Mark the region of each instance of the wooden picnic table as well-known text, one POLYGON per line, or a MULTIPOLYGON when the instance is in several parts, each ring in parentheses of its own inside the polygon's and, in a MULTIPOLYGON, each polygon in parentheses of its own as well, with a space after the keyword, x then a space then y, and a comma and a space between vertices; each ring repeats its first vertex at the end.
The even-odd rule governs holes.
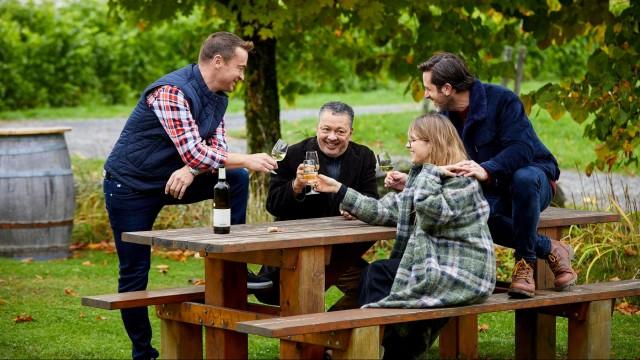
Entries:
MULTIPOLYGON (((166 358, 202 358, 202 327, 206 328, 204 344, 206 358, 248 358, 247 335, 233 331, 237 322, 284 316, 324 312, 325 265, 329 263, 332 245, 390 239, 395 239, 396 227, 373 226, 358 220, 346 220, 340 216, 269 223, 231 226, 231 234, 214 234, 211 228, 193 228, 123 233, 123 241, 176 249, 187 249, 199 252, 205 257, 205 304, 189 302, 157 305, 157 315, 162 319, 161 352, 166 358), (280 308, 247 303, 246 263, 275 266, 280 268, 280 308), (277 227, 277 231, 270 232, 269 227, 277 227)), ((554 238, 559 238, 561 229, 569 225, 616 221, 616 214, 609 218, 600 213, 549 208, 542 214, 538 229, 554 238)), ((440 341, 441 355, 476 355, 477 341, 461 342, 471 330, 475 336, 476 316, 458 317, 444 329, 440 341)), ((324 347, 285 341, 281 343, 280 358, 305 358, 321 356, 324 347)), ((532 315, 526 321, 529 325, 555 333, 555 319, 539 318, 543 315, 532 315)), ((542 349, 538 339, 528 339, 524 345, 527 349, 535 348, 537 356, 555 351, 555 344, 549 344, 549 349, 542 349)), ((537 275, 541 285, 549 285, 549 271, 538 268, 537 275)))
MULTIPOLYGON (((232 331, 236 322, 278 315, 283 316, 324 312, 325 266, 329 261, 332 245, 395 238, 395 227, 372 226, 358 220, 346 220, 341 217, 329 217, 272 223, 232 226, 230 234, 214 234, 211 228, 197 228, 124 233, 124 241, 175 249, 187 249, 199 252, 205 257, 205 301, 203 306, 158 306, 159 317, 164 318, 161 344, 163 357, 173 358, 202 357, 202 336, 197 336, 202 326, 206 328, 204 348, 206 358, 247 358, 247 335, 232 331), (280 308, 247 304, 246 263, 260 264, 280 267, 280 308), (269 232, 269 227, 277 227, 278 232, 269 232)), ((281 357, 290 358, 294 353, 315 354, 322 349, 316 346, 293 347, 281 349, 281 357)))

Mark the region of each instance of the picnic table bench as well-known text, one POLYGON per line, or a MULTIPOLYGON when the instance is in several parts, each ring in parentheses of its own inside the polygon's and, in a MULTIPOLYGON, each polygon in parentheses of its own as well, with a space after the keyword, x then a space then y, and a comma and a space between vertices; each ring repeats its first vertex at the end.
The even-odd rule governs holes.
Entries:
MULTIPOLYGON (((615 298, 640 295, 640 280, 617 281, 575 286, 570 292, 559 292, 551 290, 538 290, 534 298, 516 299, 508 297, 507 293, 494 293, 482 304, 454 307, 422 309, 369 308, 310 314, 240 322, 236 324, 236 331, 274 338, 280 338, 281 346, 295 349, 298 342, 323 345, 333 349, 333 358, 380 359, 379 353, 383 326, 409 322, 513 310, 567 317, 569 321, 568 334, 568 359, 597 359, 608 358, 610 353, 611 317, 615 298)), ((524 326, 523 331, 516 336, 535 337, 543 337, 547 341, 556 341, 545 334, 537 333, 535 327, 524 326)), ((522 358, 530 358, 530 354, 515 354, 522 358)), ((288 354, 295 354, 295 351, 288 350, 288 354)))
MULTIPOLYGON (((112 309, 156 305, 156 313, 161 319, 161 353, 163 357, 180 358, 234 358, 247 358, 247 333, 253 331, 248 322, 306 314, 308 318, 324 319, 332 314, 321 315, 324 310, 324 265, 329 263, 332 245, 395 238, 395 228, 368 225, 360 221, 348 221, 338 217, 286 221, 275 224, 233 225, 231 234, 223 235, 213 234, 209 228, 165 230, 125 233, 122 240, 176 249, 188 249, 201 252, 205 259, 205 285, 184 288, 155 290, 84 297, 82 301, 84 305, 107 309, 112 309), (281 267, 280 307, 247 303, 246 276, 246 262, 281 267), (277 225, 281 230, 277 232, 267 232, 267 227, 277 225), (207 330, 204 339, 206 353, 203 353, 203 328, 207 330)), ((555 336, 555 317, 563 314, 547 309, 558 309, 559 304, 542 306, 536 299, 521 308, 514 302, 508 302, 516 312, 516 358, 552 358, 555 354, 555 336), (532 311, 532 307, 545 309, 532 311)), ((474 310, 461 310, 469 307, 451 308, 452 313, 439 316, 451 318, 440 334, 440 354, 442 358, 477 358, 477 313, 490 311, 481 304, 474 310)), ((556 239, 560 239, 562 230, 570 226, 618 221, 620 216, 614 214, 556 208, 549 208, 542 213, 538 231, 556 239)), ((316 341, 319 337, 317 330, 282 340, 281 358, 320 356, 326 343, 316 341)), ((360 326, 381 318, 378 312, 356 310, 349 313, 339 313, 364 318, 353 323, 352 330, 339 330, 344 338, 383 324, 360 326)), ((573 292, 560 293, 565 304, 610 302, 621 293, 598 291, 601 300, 585 300, 573 292)), ((553 275, 544 261, 538 261, 535 274, 537 287, 540 291, 553 287, 553 275)), ((397 309, 382 309, 391 315, 391 310, 399 310, 391 319, 401 320, 407 310, 397 309)), ((419 320, 431 316, 427 310, 417 310, 419 320)), ((580 305, 585 308, 578 314, 586 314, 589 308, 602 305, 580 305)), ((500 305, 491 311, 507 310, 506 305, 500 305)))

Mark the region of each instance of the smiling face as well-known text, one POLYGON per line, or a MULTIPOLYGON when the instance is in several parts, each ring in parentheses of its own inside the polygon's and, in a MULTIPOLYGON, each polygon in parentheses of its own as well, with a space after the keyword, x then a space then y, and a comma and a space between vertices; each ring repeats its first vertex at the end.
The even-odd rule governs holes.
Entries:
POLYGON ((429 151, 429 143, 427 139, 420 138, 417 134, 410 130, 408 134, 408 142, 406 143, 406 147, 409 151, 412 164, 422 164, 427 162, 429 151))
POLYGON ((234 56, 227 61, 224 60, 221 55, 217 55, 211 60, 213 64, 216 74, 214 88, 215 91, 219 91, 232 92, 235 88, 238 82, 244 80, 244 72, 246 68, 248 59, 248 52, 244 49, 240 47, 235 48, 234 56))
POLYGON ((353 130, 351 127, 350 117, 346 114, 340 113, 334 113, 329 110, 321 111, 317 128, 317 141, 321 151, 326 155, 333 158, 340 156, 346 151, 350 141, 353 130))
POLYGON ((431 73, 432 72, 428 71, 423 73, 423 84, 425 89, 424 98, 430 99, 439 111, 448 111, 452 109, 453 102, 453 98, 450 96, 452 91, 451 85, 447 84, 443 85, 439 90, 431 81, 431 73))

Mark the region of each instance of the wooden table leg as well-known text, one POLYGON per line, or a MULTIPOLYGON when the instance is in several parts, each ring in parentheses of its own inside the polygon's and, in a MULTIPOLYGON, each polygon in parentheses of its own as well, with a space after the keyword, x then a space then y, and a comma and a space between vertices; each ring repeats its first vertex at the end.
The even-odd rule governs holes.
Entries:
MULTIPOLYGON (((285 249, 283 256, 283 266, 280 273, 280 316, 285 316, 312 313, 324 312, 325 256, 325 248, 320 246, 295 249, 285 249)), ((322 358, 324 351, 322 346, 301 344, 283 340, 280 344, 280 354, 282 359, 297 358, 322 358)))
MULTIPOLYGON (((516 351, 516 359, 542 359, 555 358, 556 352, 556 317, 552 315, 542 314, 538 314, 534 312, 524 310, 522 311, 516 311, 515 321, 516 351)), ((536 289, 548 289, 554 287, 554 276, 544 259, 538 259, 536 263, 535 276, 536 289)), ((557 240, 561 238, 562 232, 562 228, 550 228, 540 229, 539 233, 543 234, 553 239, 557 240)))
POLYGON ((161 319, 161 356, 165 359, 202 359, 202 326, 165 319, 161 319))
MULTIPOLYGON (((210 258, 206 257, 205 262, 205 303, 209 305, 222 306, 237 309, 246 309, 247 303, 247 291, 246 287, 247 277, 246 264, 210 258)), ((248 355, 248 339, 247 334, 216 328, 207 327, 205 334, 205 343, 206 359, 246 359, 248 355)))
POLYGON ((591 301, 585 320, 578 320, 569 318, 568 331, 568 359, 605 359, 610 358, 611 340, 611 326, 612 304, 613 300, 591 301))
POLYGON ((478 358, 478 337, 477 333, 478 325, 478 316, 475 314, 450 318, 446 325, 441 330, 439 338, 439 351, 441 359, 474 359, 478 358))

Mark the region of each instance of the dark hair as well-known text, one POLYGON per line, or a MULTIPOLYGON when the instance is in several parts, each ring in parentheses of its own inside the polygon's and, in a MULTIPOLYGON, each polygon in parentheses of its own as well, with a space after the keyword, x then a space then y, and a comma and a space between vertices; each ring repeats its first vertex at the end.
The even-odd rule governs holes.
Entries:
POLYGON ((441 52, 436 54, 417 67, 423 72, 431 72, 431 82, 439 89, 448 82, 456 91, 464 91, 469 89, 475 80, 475 78, 469 71, 466 65, 462 59, 454 54, 446 52, 441 52))
POLYGON ((333 102, 328 102, 323 105, 322 106, 319 111, 319 116, 324 111, 330 111, 333 115, 338 114, 343 114, 348 116, 350 122, 350 126, 353 127, 354 116, 354 112, 352 108, 345 103, 337 101, 331 101, 333 102))
POLYGON ((238 46, 248 52, 252 50, 254 45, 251 41, 245 41, 233 33, 227 32, 215 32, 208 36, 208 37, 203 43, 200 50, 199 57, 199 61, 205 61, 213 59, 216 55, 220 55, 225 61, 229 61, 235 54, 235 50, 238 46))

